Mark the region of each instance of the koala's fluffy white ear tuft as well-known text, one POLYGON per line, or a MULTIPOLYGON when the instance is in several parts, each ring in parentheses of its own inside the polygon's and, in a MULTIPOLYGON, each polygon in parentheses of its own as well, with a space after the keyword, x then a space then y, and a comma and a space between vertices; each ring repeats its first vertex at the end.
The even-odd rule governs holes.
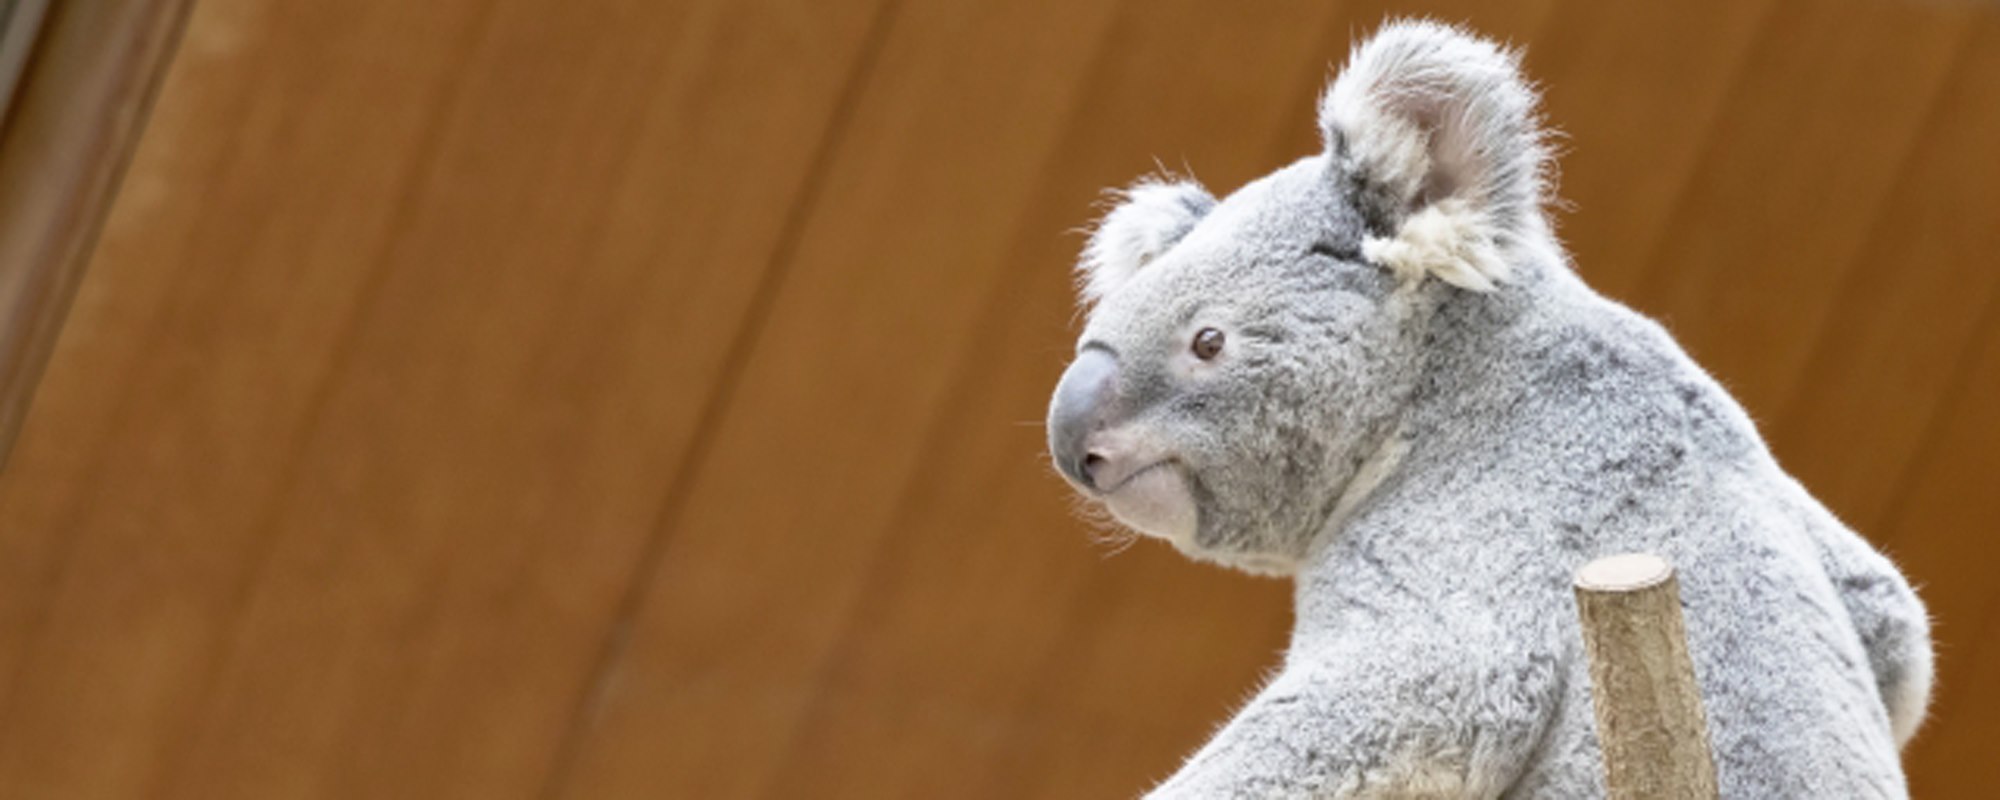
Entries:
POLYGON ((1150 178, 1110 193, 1114 203, 1092 230, 1078 266, 1080 291, 1085 302, 1091 304, 1098 302, 1185 236, 1215 204, 1215 198, 1193 180, 1150 178))
POLYGON ((1393 21, 1356 48, 1320 103, 1320 122, 1329 152, 1361 189, 1363 208, 1390 233, 1365 244, 1364 255, 1408 277, 1432 274, 1454 285, 1484 291, 1507 279, 1508 251, 1526 240, 1548 234, 1541 210, 1547 156, 1538 122, 1535 92, 1521 76, 1516 54, 1454 27, 1427 21, 1393 21))

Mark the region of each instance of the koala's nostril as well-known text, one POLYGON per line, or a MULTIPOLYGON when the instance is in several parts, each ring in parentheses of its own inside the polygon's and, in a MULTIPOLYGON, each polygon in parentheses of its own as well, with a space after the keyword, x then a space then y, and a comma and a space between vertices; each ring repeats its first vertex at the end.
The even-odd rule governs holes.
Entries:
POLYGON ((1084 456, 1079 465, 1079 474, 1085 477, 1088 483, 1094 488, 1101 489, 1106 488, 1098 480, 1098 473, 1103 469, 1107 462, 1106 458, 1092 451, 1084 456))

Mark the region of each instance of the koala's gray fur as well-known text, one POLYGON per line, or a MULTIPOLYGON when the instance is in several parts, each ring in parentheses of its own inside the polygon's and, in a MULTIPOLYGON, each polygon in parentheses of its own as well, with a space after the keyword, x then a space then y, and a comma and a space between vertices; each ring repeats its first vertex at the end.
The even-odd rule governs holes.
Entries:
POLYGON ((1088 323, 1050 419, 1051 446, 1064 473, 1123 522, 1203 560, 1296 579, 1296 629, 1280 672, 1152 797, 1587 797, 1605 793, 1570 582, 1575 568, 1602 554, 1651 550, 1675 563, 1724 797, 1906 797, 1898 750, 1921 721, 1933 673, 1924 607, 1895 568, 1780 469, 1744 412, 1659 326, 1590 290, 1571 271, 1540 209, 1546 181, 1533 96, 1510 53, 1445 25, 1398 21, 1358 48, 1321 103, 1325 149, 1217 200, 1186 179, 1135 186, 1098 227, 1081 261, 1088 323), (1220 351, 1202 359, 1189 344, 1206 327, 1222 332, 1220 351))

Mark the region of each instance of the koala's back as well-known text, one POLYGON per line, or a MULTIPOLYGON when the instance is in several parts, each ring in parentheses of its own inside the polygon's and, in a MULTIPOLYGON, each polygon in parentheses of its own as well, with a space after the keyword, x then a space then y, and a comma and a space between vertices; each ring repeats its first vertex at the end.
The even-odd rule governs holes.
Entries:
MULTIPOLYGON (((1712 524, 1713 539, 1696 537, 1652 548, 1669 552, 1679 568, 1689 639, 1724 797, 1906 797, 1898 743, 1921 715, 1930 672, 1928 639, 1921 607, 1900 576, 1853 535, 1823 514, 1801 514, 1766 495, 1712 498, 1709 513, 1689 517, 1688 525, 1712 524)), ((1587 665, 1577 650, 1570 648, 1559 721, 1551 726, 1543 757, 1530 766, 1508 795, 1521 798, 1601 795, 1601 758, 1595 741, 1587 665)))
MULTIPOLYGON (((1550 288, 1557 301, 1526 309, 1479 343, 1461 342, 1471 374, 1466 385, 1437 387, 1438 393, 1489 400, 1485 424, 1466 426, 1469 409, 1445 404, 1432 424, 1462 427, 1430 454, 1413 453, 1412 473, 1429 477, 1403 499, 1441 512, 1430 524, 1471 533, 1498 518, 1527 534, 1502 545, 1487 535, 1473 541, 1494 564, 1538 564, 1540 591, 1496 593, 1493 603, 1513 603, 1521 628, 1545 630, 1565 672, 1552 726, 1509 796, 1587 796, 1602 793, 1586 662, 1566 592, 1551 591, 1590 558, 1621 551, 1658 551, 1678 567, 1692 655, 1704 697, 1724 797, 1901 797, 1906 793, 1897 750, 1920 720, 1931 673, 1927 623, 1920 602, 1893 566, 1802 489, 1770 456, 1745 413, 1654 324, 1576 284, 1550 288), (1495 552, 1518 547, 1513 559, 1495 552)), ((1522 579, 1518 573, 1484 578, 1502 584, 1522 579)))
POLYGON ((1742 483, 1735 499, 1718 502, 1711 517, 1717 539, 1682 556, 1684 605, 1691 630, 1690 645, 1707 710, 1719 774, 1732 797, 1901 797, 1907 794, 1897 751, 1920 717, 1930 675, 1927 623, 1914 593, 1889 563, 1772 466, 1770 475, 1742 483))
MULTIPOLYGON (((1737 498, 1712 495, 1707 513, 1688 516, 1688 526, 1708 525, 1705 536, 1690 536, 1649 548, 1669 553, 1679 568, 1687 627, 1723 797, 1903 797, 1906 791, 1898 757, 1899 715, 1920 716, 1923 690, 1908 682, 1929 683, 1928 645, 1921 608, 1894 569, 1871 569, 1854 551, 1851 532, 1788 508, 1747 486, 1737 498), (1829 563, 1841 564, 1844 573, 1829 572, 1829 563)), ((1509 797, 1568 797, 1601 795, 1601 756, 1595 743, 1587 664, 1571 640, 1559 719, 1550 728, 1543 758, 1531 764, 1509 797)))

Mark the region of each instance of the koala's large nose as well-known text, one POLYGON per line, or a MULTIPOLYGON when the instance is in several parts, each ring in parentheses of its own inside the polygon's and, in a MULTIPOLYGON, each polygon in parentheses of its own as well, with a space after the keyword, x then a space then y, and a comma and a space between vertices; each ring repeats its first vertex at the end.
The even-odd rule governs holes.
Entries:
POLYGON ((1088 450, 1086 443, 1090 435, 1104 426, 1112 400, 1119 366, 1116 357, 1102 348, 1085 348, 1066 370, 1056 389, 1049 412, 1048 431, 1051 452, 1060 471, 1080 485, 1094 489, 1103 489, 1096 479, 1106 466, 1106 458, 1088 450))

